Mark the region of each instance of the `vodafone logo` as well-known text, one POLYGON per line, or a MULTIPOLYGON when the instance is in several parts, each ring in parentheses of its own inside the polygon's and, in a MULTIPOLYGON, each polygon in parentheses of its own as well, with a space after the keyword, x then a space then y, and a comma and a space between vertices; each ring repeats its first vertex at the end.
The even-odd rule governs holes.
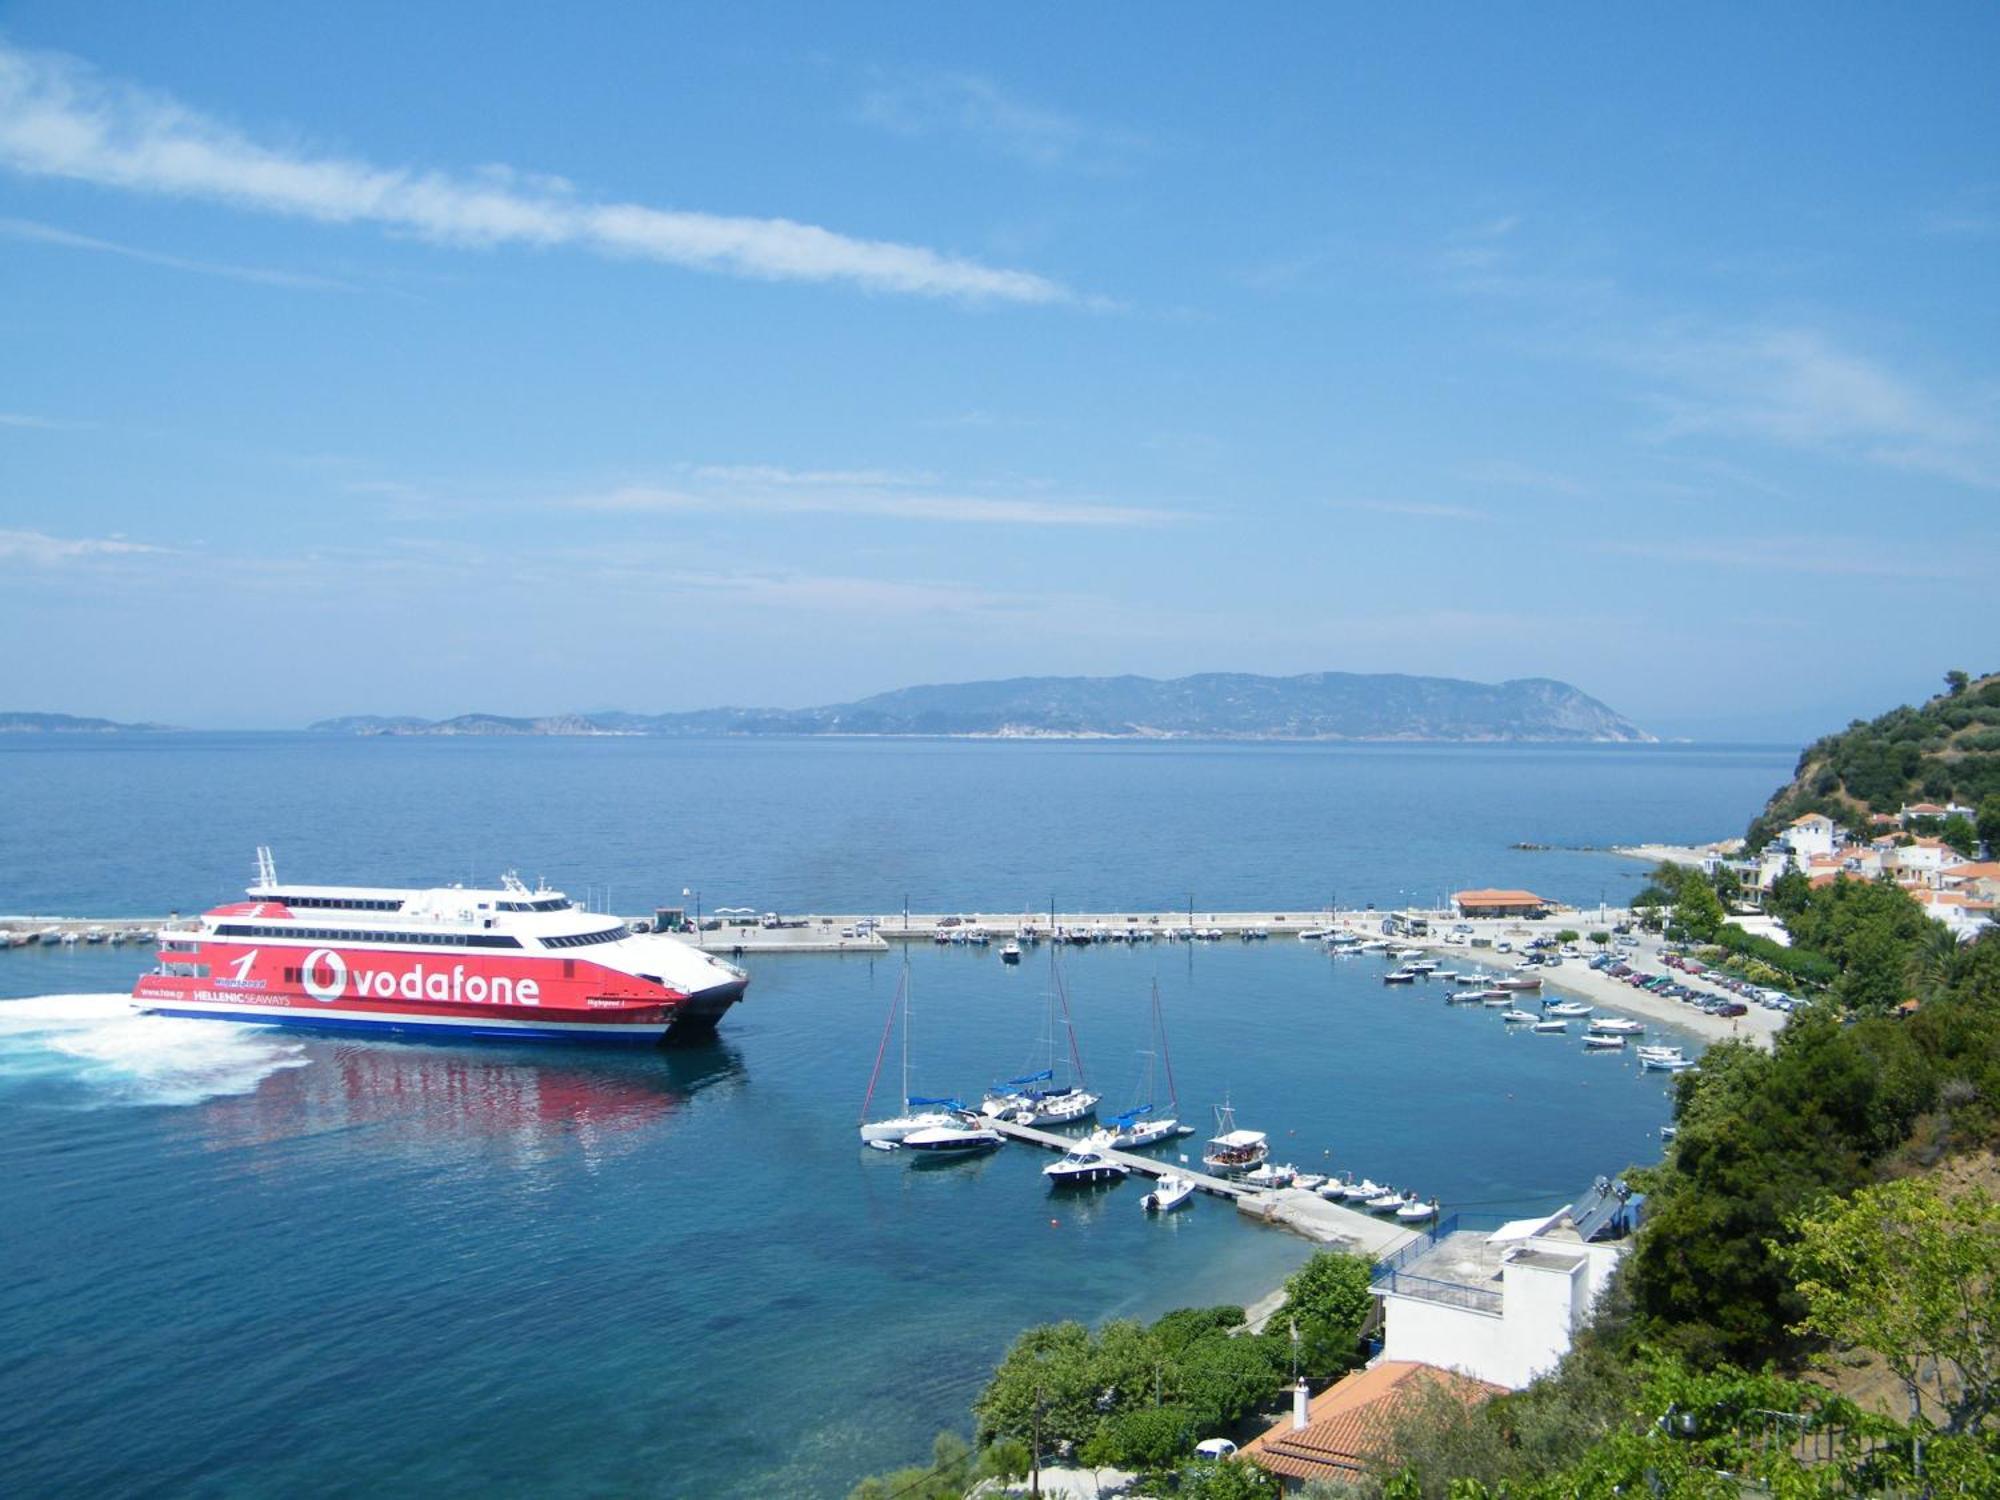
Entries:
POLYGON ((345 989, 348 973, 345 961, 337 952, 326 948, 317 948, 308 955, 301 971, 301 981, 306 993, 315 999, 324 1002, 337 1000, 345 989))

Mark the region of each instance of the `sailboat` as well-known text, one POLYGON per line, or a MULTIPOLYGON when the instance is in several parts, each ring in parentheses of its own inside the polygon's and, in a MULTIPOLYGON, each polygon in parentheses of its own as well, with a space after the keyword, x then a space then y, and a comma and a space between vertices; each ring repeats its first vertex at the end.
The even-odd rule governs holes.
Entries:
POLYGON ((1182 1133, 1177 1117, 1151 1117, 1157 1081, 1156 1069, 1164 1061, 1170 1109, 1177 1115, 1178 1099, 1165 1034, 1157 980, 1152 987, 1151 1008, 1154 1048, 1147 1053, 1147 1069, 1143 1092, 1145 1100, 1115 1116, 1108 1124, 1086 1138, 1086 1144, 1103 1149, 1134 1149, 1152 1145, 1182 1133))
POLYGON ((861 1115, 860 1140, 870 1145, 903 1143, 914 1132, 958 1126, 960 1122, 955 1112, 959 1103, 953 1099, 913 1097, 909 1091, 909 964, 906 956, 895 995, 892 1002, 861 1115), (871 1121, 868 1117, 890 1036, 900 1010, 902 1017, 901 1040, 902 1113, 892 1118, 871 1121))
POLYGON ((1093 1118, 1101 1097, 1087 1090, 1067 995, 1061 979, 1058 954, 1061 945, 1052 945, 1048 1044, 1049 1062, 1045 1069, 1010 1080, 989 1091, 982 1102, 981 1112, 989 1117, 1008 1119, 1023 1125, 1065 1125, 1093 1118), (1056 1084, 1056 1035, 1058 1008, 1068 1045, 1069 1084, 1056 1084))

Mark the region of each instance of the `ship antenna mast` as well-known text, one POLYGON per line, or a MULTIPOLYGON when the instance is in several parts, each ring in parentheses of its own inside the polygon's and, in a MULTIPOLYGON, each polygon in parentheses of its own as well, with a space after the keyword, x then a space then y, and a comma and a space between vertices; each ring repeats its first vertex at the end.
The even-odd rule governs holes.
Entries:
POLYGON ((257 881, 260 888, 273 888, 277 886, 278 880, 273 854, 269 846, 258 846, 256 851, 257 881))

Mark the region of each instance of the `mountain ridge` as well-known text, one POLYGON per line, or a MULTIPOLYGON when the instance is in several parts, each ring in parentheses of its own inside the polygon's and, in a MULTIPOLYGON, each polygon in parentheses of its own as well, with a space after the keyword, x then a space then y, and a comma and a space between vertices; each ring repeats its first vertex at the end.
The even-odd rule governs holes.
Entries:
POLYGON ((1651 742, 1654 738, 1600 701, 1567 684, 1550 678, 1521 678, 1493 684, 1418 675, 1324 672, 1275 677, 1241 673, 1206 673, 1168 680, 1143 677, 1030 677, 910 686, 847 702, 800 709, 726 707, 652 715, 613 710, 533 717, 468 714, 440 720, 362 715, 320 720, 308 728, 328 733, 460 735, 810 735, 999 738, 1236 739, 1461 742, 1651 742))

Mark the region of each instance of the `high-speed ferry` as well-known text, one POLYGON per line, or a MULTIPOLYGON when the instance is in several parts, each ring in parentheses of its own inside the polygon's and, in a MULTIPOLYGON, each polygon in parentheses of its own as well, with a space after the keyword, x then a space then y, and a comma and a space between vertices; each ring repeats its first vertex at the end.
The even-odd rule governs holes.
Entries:
POLYGON ((662 933, 635 933, 615 918, 584 911, 555 889, 530 889, 510 872, 498 888, 403 889, 279 884, 269 849, 258 850, 258 879, 239 901, 161 930, 157 968, 139 979, 132 994, 140 1009, 154 1014, 445 1038, 644 1044, 704 1037, 745 991, 745 971, 662 933))

